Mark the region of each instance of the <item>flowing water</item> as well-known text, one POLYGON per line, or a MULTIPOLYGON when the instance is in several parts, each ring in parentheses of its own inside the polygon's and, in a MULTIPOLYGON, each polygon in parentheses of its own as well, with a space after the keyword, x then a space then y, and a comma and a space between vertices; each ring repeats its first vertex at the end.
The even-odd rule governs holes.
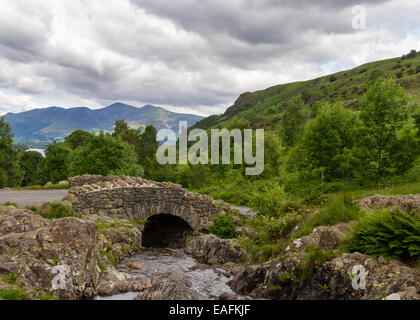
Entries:
MULTIPOLYGON (((184 253, 183 249, 143 249, 140 254, 124 259, 117 267, 119 271, 125 272, 129 274, 134 278, 147 277, 155 273, 181 273, 187 276, 192 284, 193 289, 206 299, 218 299, 220 295, 226 293, 236 295, 234 291, 229 287, 227 283, 231 279, 222 274, 227 270, 219 269, 193 269, 193 267, 199 263, 191 257, 184 253), (142 264, 143 270, 131 270, 125 265, 130 263, 142 264)), ((96 300, 133 300, 138 294, 130 291, 129 293, 115 295, 108 297, 96 297, 96 300)))

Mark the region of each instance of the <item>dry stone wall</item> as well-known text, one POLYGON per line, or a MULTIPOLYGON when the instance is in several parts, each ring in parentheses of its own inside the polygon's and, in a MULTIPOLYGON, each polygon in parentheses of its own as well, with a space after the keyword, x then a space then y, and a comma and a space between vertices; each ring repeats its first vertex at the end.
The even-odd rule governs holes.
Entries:
POLYGON ((178 185, 170 183, 162 183, 151 181, 136 177, 120 176, 101 176, 85 175, 77 177, 70 178, 69 182, 72 187, 69 191, 67 199, 71 201, 75 211, 84 215, 90 215, 94 214, 112 216, 117 216, 134 220, 146 220, 152 216, 162 214, 174 215, 186 221, 193 230, 198 231, 206 226, 208 222, 224 210, 228 210, 229 206, 222 201, 216 201, 205 195, 190 192, 178 185))

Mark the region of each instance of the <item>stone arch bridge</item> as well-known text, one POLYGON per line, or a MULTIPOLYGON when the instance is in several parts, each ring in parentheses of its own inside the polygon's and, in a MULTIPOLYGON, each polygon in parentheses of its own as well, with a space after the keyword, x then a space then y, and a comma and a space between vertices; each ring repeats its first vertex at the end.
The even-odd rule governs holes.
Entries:
POLYGON ((136 177, 122 176, 107 176, 85 175, 68 179, 71 186, 67 200, 71 201, 75 212, 88 216, 93 214, 111 216, 133 220, 146 220, 145 233, 150 232, 149 240, 144 237, 143 245, 147 246, 148 242, 160 243, 159 247, 172 246, 175 242, 185 241, 187 233, 198 232, 204 229, 213 218, 225 210, 229 210, 229 205, 221 201, 216 201, 205 195, 190 192, 178 185, 170 183, 162 183, 151 181, 136 177), (172 239, 167 238, 171 232, 172 239))

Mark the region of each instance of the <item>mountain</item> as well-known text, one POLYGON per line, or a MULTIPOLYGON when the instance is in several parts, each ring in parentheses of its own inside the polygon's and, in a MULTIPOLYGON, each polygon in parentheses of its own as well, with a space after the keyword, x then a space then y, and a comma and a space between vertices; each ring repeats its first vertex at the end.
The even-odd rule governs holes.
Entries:
POLYGON ((55 139, 62 139, 75 130, 80 129, 94 132, 101 131, 112 131, 116 120, 122 119, 126 120, 129 125, 135 127, 144 126, 150 124, 154 125, 158 130, 163 128, 178 129, 178 121, 187 121, 189 127, 204 117, 191 114, 186 114, 174 113, 159 107, 148 105, 140 108, 120 103, 116 103, 101 109, 91 109, 84 107, 66 109, 57 107, 52 107, 40 109, 35 109, 20 113, 9 113, 5 115, 5 119, 11 126, 15 135, 15 141, 51 141, 55 139))
POLYGON ((287 103, 292 97, 301 95, 308 107, 313 110, 322 103, 340 103, 349 108, 357 109, 360 98, 379 76, 396 78, 398 83, 408 91, 410 101, 410 105, 420 105, 420 52, 413 52, 402 57, 390 59, 369 63, 350 70, 340 72, 312 80, 283 84, 271 87, 264 90, 243 93, 232 106, 228 108, 224 114, 210 116, 196 123, 192 128, 199 128, 206 129, 214 127, 225 127, 234 118, 245 119, 249 120, 253 128, 262 128, 270 130, 277 130, 281 125, 282 112, 287 108, 287 103))

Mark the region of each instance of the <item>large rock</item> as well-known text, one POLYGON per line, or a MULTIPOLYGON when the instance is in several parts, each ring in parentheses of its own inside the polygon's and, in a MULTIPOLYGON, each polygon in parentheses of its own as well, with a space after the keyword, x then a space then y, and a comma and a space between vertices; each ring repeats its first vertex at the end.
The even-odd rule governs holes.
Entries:
POLYGON ((102 273, 100 279, 99 283, 97 287, 97 294, 104 296, 108 296, 119 293, 133 292, 137 292, 151 287, 153 282, 148 278, 131 278, 129 274, 117 271, 114 267, 110 267, 102 273))
POLYGON ((202 263, 214 265, 220 265, 224 264, 228 262, 239 262, 246 257, 246 251, 239 246, 233 243, 233 240, 227 239, 221 239, 214 235, 206 235, 204 236, 197 237, 188 243, 185 249, 186 253, 191 255, 195 258, 202 263))
POLYGON ((413 211, 420 211, 420 194, 416 194, 393 196, 386 196, 377 194, 377 195, 358 200, 358 205, 365 209, 372 210, 380 208, 392 208, 393 211, 398 208, 410 214, 413 211))
POLYGON ((325 250, 336 250, 349 227, 345 224, 331 227, 318 227, 312 234, 296 240, 285 251, 281 259, 275 258, 261 264, 244 267, 236 274, 230 284, 236 292, 256 298, 283 299, 288 300, 293 299, 345 299, 364 300, 381 299, 396 293, 402 299, 420 299, 420 270, 405 266, 395 261, 387 260, 382 257, 377 260, 359 253, 341 254, 329 261, 315 261, 309 273, 305 266, 306 247, 320 247, 325 250), (353 287, 354 267, 364 268, 366 279, 366 289, 358 289, 353 287))
POLYGON ((192 289, 192 285, 189 279, 185 275, 176 273, 159 273, 153 274, 150 278, 152 283, 151 287, 146 289, 137 296, 134 300, 199 300, 203 298, 199 293, 192 289))
POLYGON ((19 210, 18 212, 14 212, 1 216, 0 225, 1 232, 0 239, 0 273, 6 275, 14 273, 19 275, 16 283, 23 283, 25 287, 47 291, 63 299, 73 299, 92 296, 98 279, 96 243, 97 237, 97 229, 95 224, 75 218, 66 218, 55 220, 50 222, 29 211, 19 210), (63 275, 65 286, 60 288, 56 275, 59 273, 63 275))

